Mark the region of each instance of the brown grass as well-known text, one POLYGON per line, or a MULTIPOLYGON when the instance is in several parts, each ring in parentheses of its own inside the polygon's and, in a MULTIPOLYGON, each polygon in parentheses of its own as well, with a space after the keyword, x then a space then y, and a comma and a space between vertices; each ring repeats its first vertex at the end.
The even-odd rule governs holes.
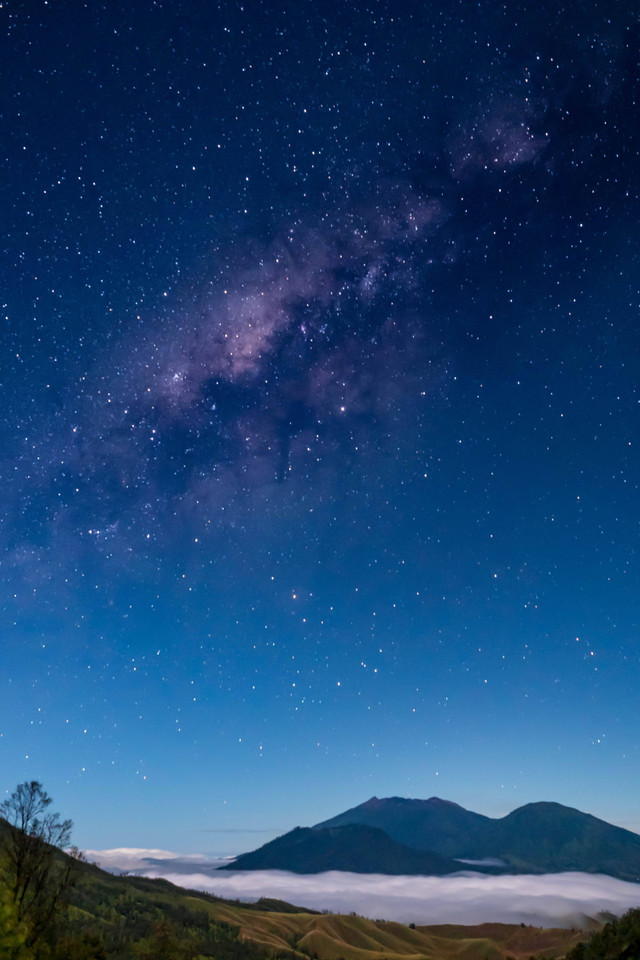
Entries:
MULTIPOLYGON (((557 928, 545 929, 511 924, 489 923, 473 926, 444 925, 418 926, 414 929, 396 922, 374 921, 358 916, 279 913, 244 909, 241 905, 209 903, 207 907, 214 918, 239 926, 242 938, 255 941, 274 953, 285 951, 294 953, 301 958, 316 956, 323 960, 446 960, 505 960, 508 956, 520 960, 528 960, 532 955, 560 958, 575 944, 586 937, 586 932, 557 928)), ((202 909, 203 901, 197 904, 202 909)))

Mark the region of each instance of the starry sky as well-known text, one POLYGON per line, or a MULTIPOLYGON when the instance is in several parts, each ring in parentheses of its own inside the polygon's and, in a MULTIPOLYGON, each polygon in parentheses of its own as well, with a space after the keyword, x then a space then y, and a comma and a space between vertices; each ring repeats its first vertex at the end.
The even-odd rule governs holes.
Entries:
POLYGON ((141 846, 224 854, 252 848, 297 824, 314 823, 375 795, 441 796, 493 817, 533 800, 556 800, 640 831, 639 663, 640 167, 638 15, 637 3, 371 0, 367 2, 136 0, 126 4, 55 0, 3 0, 0 9, 2 63, 0 529, 0 790, 41 779, 84 847, 141 846))

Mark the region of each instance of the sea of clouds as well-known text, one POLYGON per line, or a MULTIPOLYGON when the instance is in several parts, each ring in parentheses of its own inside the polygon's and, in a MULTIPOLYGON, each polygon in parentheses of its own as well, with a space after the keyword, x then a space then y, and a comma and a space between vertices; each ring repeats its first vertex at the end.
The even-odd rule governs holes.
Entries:
POLYGON ((487 921, 531 924, 538 926, 582 926, 585 916, 594 917, 603 912, 619 914, 632 907, 640 906, 640 885, 603 875, 574 872, 541 875, 489 876, 467 871, 444 877, 398 876, 359 874, 335 871, 310 875, 301 875, 280 871, 218 871, 224 861, 200 855, 182 856, 167 851, 122 848, 114 850, 86 851, 88 858, 99 862, 103 868, 115 872, 128 871, 150 877, 161 877, 185 888, 201 890, 230 899, 255 900, 261 897, 280 898, 304 907, 342 913, 355 912, 364 916, 417 924, 451 923, 475 924, 487 921))

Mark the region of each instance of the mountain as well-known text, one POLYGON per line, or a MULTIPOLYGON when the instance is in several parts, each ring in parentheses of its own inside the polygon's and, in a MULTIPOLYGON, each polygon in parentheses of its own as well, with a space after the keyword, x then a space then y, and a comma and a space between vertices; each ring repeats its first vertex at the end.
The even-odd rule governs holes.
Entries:
POLYGON ((569 871, 600 873, 635 882, 640 882, 640 836, 573 808, 550 802, 531 803, 517 809, 503 818, 494 819, 469 811, 454 803, 434 797, 427 800, 374 797, 367 801, 309 829, 298 828, 252 853, 244 855, 226 869, 281 869, 299 873, 313 873, 325 870, 343 870, 395 874, 443 874, 471 866, 503 873, 539 873, 569 871), (362 833, 366 827, 373 833, 362 833))
POLYGON ((555 872, 571 870, 606 874, 635 882, 640 881, 640 835, 612 825, 589 814, 552 802, 537 802, 520 807, 502 819, 491 821, 467 848, 466 856, 473 858, 496 856, 505 860, 518 872, 533 871, 555 872))
POLYGON ((434 853, 413 849, 397 842, 381 829, 358 823, 326 828, 297 828, 254 851, 241 856, 220 870, 250 870, 279 869, 299 873, 316 873, 332 870, 366 873, 417 875, 444 875, 461 869, 461 865, 434 853))
POLYGON ((446 857, 460 856, 460 850, 468 847, 481 829, 492 822, 490 818, 467 810, 457 804, 435 797, 426 800, 395 797, 380 799, 374 796, 364 803, 317 825, 313 829, 320 829, 358 823, 381 829, 398 842, 415 849, 432 851, 446 857))

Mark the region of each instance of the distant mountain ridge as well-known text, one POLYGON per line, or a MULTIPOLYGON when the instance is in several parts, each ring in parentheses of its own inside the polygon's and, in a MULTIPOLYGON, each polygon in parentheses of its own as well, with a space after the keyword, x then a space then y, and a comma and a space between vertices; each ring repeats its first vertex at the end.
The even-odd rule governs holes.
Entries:
POLYGON ((347 870, 364 873, 439 875, 470 868, 464 861, 480 861, 480 869, 495 873, 540 873, 570 871, 600 873, 635 882, 640 882, 640 836, 575 809, 552 802, 531 803, 516 809, 503 818, 495 819, 468 810, 452 802, 433 797, 426 800, 397 797, 373 798, 311 828, 299 828, 238 859, 224 869, 278 869, 301 873, 313 873, 325 870, 347 870), (483 861, 503 861, 504 867, 483 866, 483 861))
POLYGON ((397 842, 381 829, 360 824, 348 824, 323 828, 296 828, 280 837, 220 868, 222 870, 247 870, 278 869, 298 873, 315 873, 335 870, 359 873, 381 873, 403 875, 445 875, 461 868, 454 861, 434 853, 415 849, 397 842))

